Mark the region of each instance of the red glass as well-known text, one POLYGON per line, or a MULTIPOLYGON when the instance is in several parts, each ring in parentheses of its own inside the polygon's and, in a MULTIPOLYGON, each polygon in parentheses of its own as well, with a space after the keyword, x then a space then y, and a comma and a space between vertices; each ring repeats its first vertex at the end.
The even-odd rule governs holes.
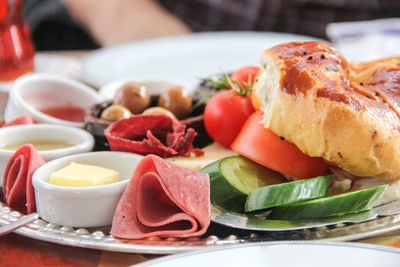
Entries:
POLYGON ((34 67, 34 49, 30 37, 29 29, 25 23, 23 18, 21 0, 0 0, 0 81, 8 81, 13 80, 19 76, 32 71, 34 67))

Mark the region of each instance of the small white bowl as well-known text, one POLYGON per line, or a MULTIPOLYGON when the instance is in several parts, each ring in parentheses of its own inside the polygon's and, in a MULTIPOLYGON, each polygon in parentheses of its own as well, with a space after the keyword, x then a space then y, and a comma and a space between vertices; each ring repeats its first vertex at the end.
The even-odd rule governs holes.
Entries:
POLYGON ((169 88, 175 86, 181 86, 190 92, 191 92, 189 88, 185 85, 176 83, 176 82, 164 80, 143 80, 133 79, 124 79, 115 81, 105 85, 99 89, 99 94, 103 101, 110 100, 114 99, 115 94, 118 89, 124 84, 130 82, 134 82, 145 85, 148 91, 149 95, 160 95, 169 88))
POLYGON ((54 160, 43 165, 34 172, 32 180, 35 191, 36 205, 37 211, 43 220, 60 225, 74 227, 97 227, 111 225, 116 207, 124 189, 132 176, 136 166, 143 156, 131 153, 123 152, 108 152, 94 152, 74 155, 54 160), (48 182, 52 173, 70 164, 72 162, 101 166, 106 168, 110 168, 119 172, 120 176, 120 181, 112 184, 89 187, 66 187, 53 185, 48 182))
POLYGON ((8 91, 4 91, 0 89, 0 120, 2 120, 4 116, 5 107, 6 107, 8 99, 8 91))
POLYGON ((71 105, 79 107, 86 111, 96 103, 101 101, 99 94, 91 88, 77 81, 60 75, 50 74, 28 74, 17 79, 10 90, 9 97, 4 116, 6 123, 18 117, 29 114, 33 117, 36 122, 59 124, 77 127, 83 127, 84 123, 64 120, 56 118, 39 111, 40 109, 71 105))
POLYGON ((83 129, 61 125, 49 124, 33 124, 29 125, 20 125, 2 128, 0 128, 0 176, 1 184, 5 169, 9 160, 16 151, 3 149, 2 146, 36 140, 46 140, 63 141, 74 145, 70 147, 50 150, 37 151, 47 161, 49 161, 61 157, 74 154, 87 152, 92 150, 94 146, 94 139, 92 135, 83 129))

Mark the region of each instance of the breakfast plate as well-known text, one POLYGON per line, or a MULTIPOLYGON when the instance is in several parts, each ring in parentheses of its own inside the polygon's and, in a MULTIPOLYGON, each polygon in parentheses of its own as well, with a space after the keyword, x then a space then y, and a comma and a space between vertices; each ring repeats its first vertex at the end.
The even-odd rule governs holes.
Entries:
POLYGON ((182 254, 153 260, 138 265, 141 266, 183 266, 187 265, 194 266, 203 266, 210 263, 214 266, 221 266, 225 265, 234 266, 306 266, 310 267, 325 266, 385 266, 397 266, 400 256, 400 250, 386 247, 352 243, 318 242, 271 242, 269 243, 264 243, 241 245, 228 248, 223 248, 182 254))
MULTIPOLYGON (((194 187, 199 183, 189 183, 195 190, 176 190, 183 199, 195 199, 197 203, 187 202, 191 208, 199 203, 206 215, 200 213, 199 217, 207 219, 197 237, 182 239, 171 237, 162 239, 153 237, 131 240, 118 239, 113 228, 114 236, 110 234, 110 227, 96 227, 100 225, 109 225, 112 217, 116 218, 119 210, 111 209, 111 216, 106 223, 93 225, 86 222, 76 225, 68 222, 79 210, 76 205, 71 208, 72 214, 60 221, 43 216, 34 222, 16 230, 16 233, 36 239, 66 245, 112 251, 159 254, 167 254, 266 241, 295 240, 350 241, 383 233, 400 228, 400 217, 396 202, 365 212, 337 218, 322 219, 317 221, 277 221, 265 220, 261 215, 239 215, 225 212, 213 206, 211 214, 212 223, 208 228, 209 200, 203 201, 208 192, 209 187, 203 186, 208 191, 202 191, 194 187), (189 195, 194 192, 202 197, 189 195), (65 226, 74 225, 78 227, 65 226)), ((112 81, 128 78, 158 81, 162 80, 175 81, 190 88, 198 84, 198 78, 222 72, 229 72, 241 66, 257 64, 260 50, 267 48, 277 43, 293 40, 311 40, 312 38, 293 35, 243 32, 245 33, 208 33, 146 41, 98 50, 89 55, 85 60, 83 68, 83 76, 86 82, 99 86, 112 81)), ((121 130, 127 133, 127 125, 136 125, 130 120, 140 118, 140 125, 146 126, 144 120, 145 116, 132 116, 124 120, 117 120, 106 132, 113 142, 109 142, 112 149, 132 140, 120 140, 121 130)), ((7 224, 16 220, 23 215, 13 210, 5 204, 0 202, 0 224, 7 224)), ((176 180, 190 176, 186 173, 174 176, 179 172, 167 163, 157 166, 171 171, 163 173, 173 174, 174 179, 167 177, 178 189, 186 188, 176 180)), ((157 177, 158 181, 167 179, 152 169, 158 161, 154 161, 153 156, 146 158, 147 166, 140 169, 145 173, 150 172, 157 177)), ((154 116, 158 121, 180 123, 165 116, 154 116)), ((65 205, 61 200, 56 211, 66 214, 65 205)), ((51 166, 51 172, 58 170, 53 164, 57 161, 51 161, 40 167, 51 166)), ((14 178, 16 167, 5 176, 5 180, 14 178)), ((208 185, 209 179, 204 173, 200 173, 204 181, 201 185, 208 185)), ((93 219, 87 211, 79 214, 87 219, 93 219)), ((120 213, 119 218, 125 219, 133 213, 120 213)), ((132 204, 131 195, 122 199, 127 203, 132 204)), ((39 168, 33 176, 33 185, 35 188, 35 175, 39 175, 39 168)), ((4 195, 10 194, 10 189, 6 185, 4 195)), ((136 179, 134 174, 132 181, 139 181, 143 176, 136 179)), ((183 130, 178 134, 184 134, 184 126, 178 128, 183 130)), ((18 161, 14 161, 12 166, 18 166, 18 161)), ((31 156, 32 152, 25 162, 30 162, 31 156)), ((149 196, 165 196, 157 193, 149 196)), ((140 188, 129 185, 127 192, 131 188, 140 188)), ((325 60, 324 54, 318 57, 325 60)), ((185 209, 178 205, 179 211, 185 209)), ((42 179, 48 179, 47 173, 42 179)), ((54 198, 46 198, 54 202, 54 198)), ((121 164, 127 167, 131 164, 121 164)), ((139 200, 148 203, 152 201, 139 200)), ((142 127, 148 132, 149 128, 142 127)))
MULTIPOLYGON (((64 245, 110 251, 134 253, 155 254, 171 254, 215 248, 221 248, 241 244, 290 240, 347 241, 356 240, 369 237, 399 229, 400 225, 400 215, 381 216, 369 221, 354 223, 341 223, 330 225, 298 230, 276 231, 248 231, 239 229, 224 227, 217 223, 212 223, 204 237, 200 238, 192 238, 186 239, 170 238, 162 239, 153 237, 140 240, 120 240, 115 238, 109 234, 110 227, 94 228, 75 228, 49 223, 41 219, 20 228, 15 231, 18 234, 35 239, 64 245)), ((22 214, 9 208, 6 204, 0 202, 0 226, 8 224, 23 216, 22 214)))
POLYGON ((100 87, 113 81, 129 78, 143 80, 165 80, 174 81, 191 88, 198 84, 200 78, 209 76, 216 73, 229 72, 242 66, 258 64, 261 51, 279 43, 291 41, 305 41, 316 40, 316 38, 301 35, 265 32, 218 32, 210 33, 205 32, 181 36, 156 39, 124 44, 108 48, 99 49, 91 53, 84 59, 82 67, 82 79, 95 86, 100 87))

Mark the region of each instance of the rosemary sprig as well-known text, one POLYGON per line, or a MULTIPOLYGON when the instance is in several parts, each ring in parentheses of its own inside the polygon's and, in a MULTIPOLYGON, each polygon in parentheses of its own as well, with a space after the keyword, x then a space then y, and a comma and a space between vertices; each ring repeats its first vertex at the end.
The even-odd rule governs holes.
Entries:
POLYGON ((209 88, 214 89, 219 91, 224 90, 226 90, 230 88, 229 81, 229 76, 227 76, 226 74, 216 79, 212 78, 203 78, 201 79, 203 83, 208 83, 209 87, 209 88))
POLYGON ((196 92, 200 97, 200 98, 192 107, 192 111, 196 109, 207 102, 210 99, 215 95, 211 92, 203 91, 198 90, 200 91, 196 91, 196 92))
MULTIPOLYGON (((227 73, 225 73, 217 79, 209 78, 202 78, 202 83, 209 83, 209 85, 205 85, 205 87, 211 88, 218 91, 229 90, 228 95, 228 101, 230 102, 231 93, 234 91, 238 94, 244 96, 250 95, 251 91, 251 80, 252 82, 251 74, 249 74, 247 84, 246 82, 245 88, 242 83, 235 79, 231 79, 227 73)), ((192 111, 208 101, 214 94, 210 92, 199 90, 195 92, 200 96, 200 100, 192 107, 192 111)))

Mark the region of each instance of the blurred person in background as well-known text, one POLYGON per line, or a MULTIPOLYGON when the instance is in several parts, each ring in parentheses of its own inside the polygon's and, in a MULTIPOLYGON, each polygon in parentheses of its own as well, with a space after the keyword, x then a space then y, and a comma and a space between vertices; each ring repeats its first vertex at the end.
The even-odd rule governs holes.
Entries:
POLYGON ((344 21, 358 21, 392 17, 400 17, 400 1, 388 0, 355 0, 351 1, 341 0, 189 0, 51 0, 24 0, 23 5, 26 22, 31 29, 32 36, 37 50, 82 49, 92 49, 104 46, 108 46, 136 40, 204 31, 265 31, 284 32, 302 34, 326 39, 325 28, 328 23, 344 21))

